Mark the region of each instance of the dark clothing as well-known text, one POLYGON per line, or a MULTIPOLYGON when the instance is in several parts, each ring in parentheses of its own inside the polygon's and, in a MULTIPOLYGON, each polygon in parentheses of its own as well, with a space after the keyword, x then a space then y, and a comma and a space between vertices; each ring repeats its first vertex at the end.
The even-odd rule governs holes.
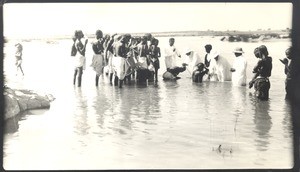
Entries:
POLYGON ((206 67, 209 67, 210 65, 210 60, 209 62, 207 58, 208 54, 205 55, 205 59, 204 63, 206 67))
POLYGON ((167 68, 168 73, 169 72, 176 77, 177 77, 178 74, 185 71, 186 69, 186 67, 175 67, 173 68, 169 69, 171 68, 167 68))
POLYGON ((139 83, 143 83, 147 81, 147 78, 148 80, 151 75, 151 72, 147 69, 139 69, 137 70, 137 74, 136 78, 138 82, 139 83))
POLYGON ((83 71, 83 67, 79 67, 75 68, 73 81, 73 85, 75 85, 76 81, 76 75, 77 77, 77 81, 78 87, 81 87, 81 83, 83 71), (78 77, 77 75, 78 73, 78 77))
POLYGON ((262 100, 267 100, 269 99, 269 95, 270 83, 268 78, 258 78, 256 79, 255 79, 254 83, 254 87, 258 98, 262 100))

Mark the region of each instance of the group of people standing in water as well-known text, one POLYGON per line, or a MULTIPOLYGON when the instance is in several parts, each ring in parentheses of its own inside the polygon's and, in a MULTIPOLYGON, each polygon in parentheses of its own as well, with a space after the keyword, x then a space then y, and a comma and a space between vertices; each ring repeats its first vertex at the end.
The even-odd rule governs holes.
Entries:
MULTIPOLYGON (((149 33, 141 37, 133 37, 129 34, 117 35, 119 34, 107 35, 103 35, 102 30, 96 30, 96 40, 92 42, 93 56, 91 66, 96 73, 95 80, 95 85, 98 86, 100 76, 105 73, 109 76, 110 84, 118 85, 121 88, 128 80, 129 84, 133 76, 137 83, 154 82, 158 82, 158 72, 160 65, 161 50, 158 46, 159 40, 155 38, 149 33)), ((169 38, 169 45, 164 50, 166 70, 162 76, 164 80, 175 80, 179 78, 178 74, 187 70, 191 74, 193 82, 202 82, 203 80, 216 81, 232 81, 233 85, 238 86, 246 86, 247 79, 246 75, 247 61, 243 55, 244 53, 242 47, 238 47, 232 51, 236 57, 231 67, 228 61, 212 48, 210 44, 205 45, 206 54, 203 63, 198 53, 193 50, 188 48, 184 52, 187 58, 180 66, 176 64, 177 59, 182 57, 175 45, 175 38, 169 38)), ((253 69, 254 76, 248 84, 250 89, 254 86, 257 97, 262 100, 268 100, 269 96, 270 82, 269 78, 272 71, 272 59, 269 55, 267 47, 264 44, 254 49, 254 55, 259 59, 256 65, 253 69)), ((77 79, 77 86, 80 88, 83 71, 86 66, 85 52, 88 41, 81 30, 76 30, 73 39, 71 55, 74 59, 75 70, 74 73, 73 84, 75 85, 77 79)), ((285 71, 287 75, 286 86, 286 92, 289 93, 289 61, 291 48, 286 50, 286 58, 281 60, 285 67, 285 71)))

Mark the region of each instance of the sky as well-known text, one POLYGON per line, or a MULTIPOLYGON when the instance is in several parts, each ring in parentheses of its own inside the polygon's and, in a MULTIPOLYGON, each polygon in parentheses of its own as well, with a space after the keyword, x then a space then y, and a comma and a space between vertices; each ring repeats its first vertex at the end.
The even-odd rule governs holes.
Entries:
POLYGON ((292 3, 220 3, 8 3, 3 5, 3 25, 5 37, 44 37, 66 35, 72 35, 77 28, 88 34, 94 34, 97 29, 101 30, 105 33, 127 33, 150 32, 179 31, 198 31, 213 30, 217 31, 236 30, 244 31, 262 29, 284 29, 292 27, 292 3))

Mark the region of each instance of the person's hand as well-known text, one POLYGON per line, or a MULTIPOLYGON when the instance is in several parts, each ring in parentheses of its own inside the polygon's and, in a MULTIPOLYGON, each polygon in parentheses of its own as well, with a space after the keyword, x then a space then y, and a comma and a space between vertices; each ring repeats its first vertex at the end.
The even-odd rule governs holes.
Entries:
POLYGON ((253 79, 252 81, 249 82, 249 88, 251 89, 253 87, 254 83, 253 79))
POLYGON ((236 70, 233 68, 230 69, 231 72, 235 72, 236 70))
POLYGON ((279 59, 283 64, 287 65, 288 63, 288 59, 286 58, 282 59, 279 59))

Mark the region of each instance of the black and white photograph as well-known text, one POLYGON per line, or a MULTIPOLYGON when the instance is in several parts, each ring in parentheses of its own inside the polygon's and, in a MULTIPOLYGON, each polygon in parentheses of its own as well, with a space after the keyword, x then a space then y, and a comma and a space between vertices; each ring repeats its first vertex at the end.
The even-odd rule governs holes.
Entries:
POLYGON ((292 169, 294 165, 294 142, 291 100, 295 99, 295 75, 292 68, 293 58, 292 34, 293 4, 289 2, 176 2, 114 3, 110 2, 94 3, 11 3, 3 4, 3 87, 4 105, 3 166, 4 170, 90 170, 171 169, 198 169, 202 170, 221 169, 292 169))

